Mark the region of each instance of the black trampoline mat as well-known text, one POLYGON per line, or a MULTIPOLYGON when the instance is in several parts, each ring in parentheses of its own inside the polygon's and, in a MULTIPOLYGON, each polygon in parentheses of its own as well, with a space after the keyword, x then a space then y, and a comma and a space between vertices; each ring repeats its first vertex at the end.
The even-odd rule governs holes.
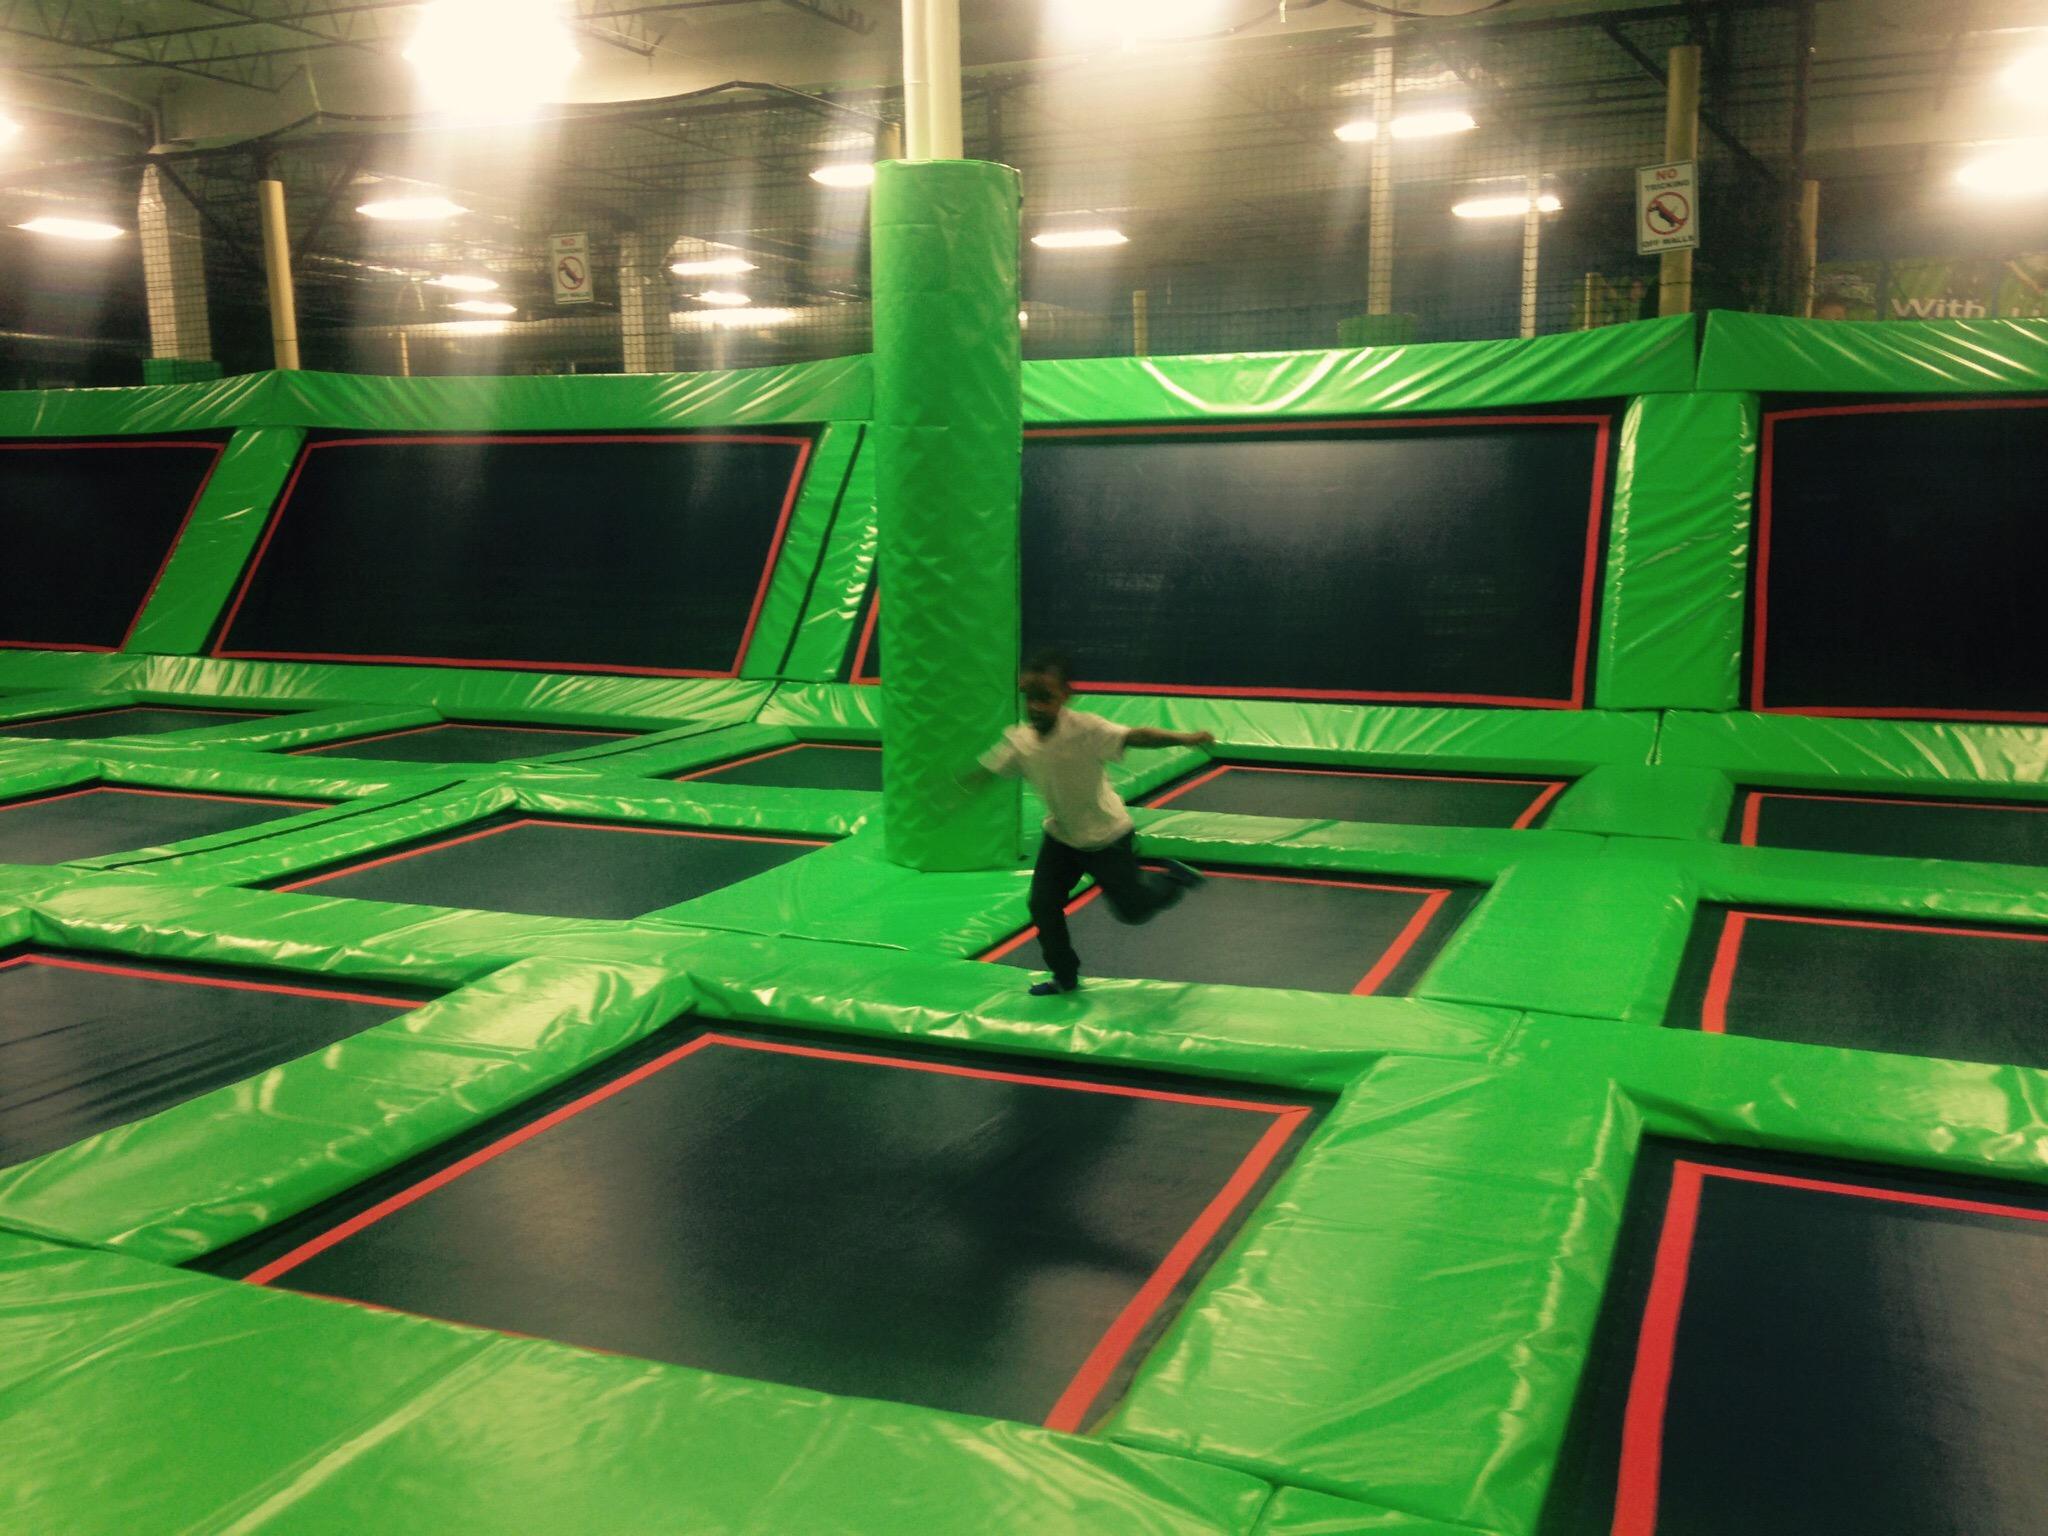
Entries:
POLYGON ((23 1161, 258 1074, 409 1011, 428 995, 379 983, 333 985, 299 976, 17 949, 0 957, 0 1165, 23 1161))
POLYGON ((332 755, 370 760, 445 763, 498 762, 555 755, 591 748, 608 741, 628 741, 634 733, 564 728, 449 723, 416 727, 295 749, 288 755, 332 755))
POLYGON ((702 781, 746 786, 880 792, 882 785, 882 750, 879 746, 818 743, 800 743, 690 771, 676 776, 678 782, 702 781))
POLYGON ((1680 1027, 1819 1045, 2048 1069, 2048 929, 2012 929, 1857 917, 1848 915, 1703 906, 1695 921, 1666 1023, 1680 1027))
POLYGON ((96 710, 0 723, 0 736, 39 739, 94 739, 118 736, 165 734, 277 717, 277 711, 239 711, 181 706, 140 705, 96 710))
POLYGON ((543 1099, 206 1264, 215 1273, 752 1379, 1078 1429, 1113 1404, 1131 1370, 1298 1145, 1315 1111, 1301 1100, 1205 1082, 1077 1073, 1014 1057, 988 1059, 716 1031, 683 1021, 543 1099))
POLYGON ((2028 1536, 2048 1530, 2048 1480, 2041 1472, 2041 1446, 2048 1441, 2048 1201, 2039 1189, 1677 1143, 1644 1142, 1570 1434, 1541 1527, 1545 1536, 2028 1536))
POLYGON ((1729 837, 1744 846, 1762 846, 1921 859, 2048 866, 2048 802, 1982 802, 1861 795, 1831 795, 1788 790, 1745 788, 1738 794, 1729 837))
POLYGON ((458 833, 432 838, 277 885, 275 889, 365 900, 570 918, 631 919, 690 900, 775 868, 826 845, 820 840, 514 815, 474 824, 458 833))
POLYGON ((229 657, 582 671, 657 676, 735 676, 755 626, 812 449, 810 437, 794 433, 704 432, 663 434, 316 436, 305 447, 228 609, 212 654, 229 657))
MULTIPOLYGON (((1021 595, 1025 650, 1055 643, 1074 659, 1080 691, 1578 708, 1588 699, 1612 420, 1604 414, 1528 415, 1353 421, 1049 428, 1027 430, 1022 462, 1021 595)), ((853 682, 877 681, 885 660, 872 597, 846 672, 853 682)))
MULTIPOLYGON (((1069 923, 1083 976, 1135 978, 1385 996, 1402 995, 1419 979, 1478 896, 1475 888, 1345 880, 1200 867, 1210 878, 1174 907, 1135 927, 1120 924, 1092 887, 1068 905, 1069 923)), ((1036 927, 1029 927, 985 953, 981 959, 1029 969, 1041 969, 1036 927)))
POLYGON ((1569 781, 1275 766, 1225 762, 1206 768, 1145 798, 1144 806, 1185 811, 1412 825, 1524 828, 1533 826, 1569 781))
POLYGON ((2048 483, 2048 399, 1946 399, 1804 406, 1764 413, 1748 666, 1751 708, 1813 714, 2048 722, 2048 670, 2040 641, 2039 573, 2048 563, 2048 517, 2043 516, 2043 486, 2048 483))
POLYGON ((107 785, 95 785, 0 803, 0 863, 52 864, 160 846, 252 827, 324 807, 331 802, 107 785))
POLYGON ((139 438, 108 442, 69 440, 0 443, 0 535, 9 555, 0 565, 0 645, 108 651, 122 648, 159 582, 173 550, 224 449, 221 442, 139 438))

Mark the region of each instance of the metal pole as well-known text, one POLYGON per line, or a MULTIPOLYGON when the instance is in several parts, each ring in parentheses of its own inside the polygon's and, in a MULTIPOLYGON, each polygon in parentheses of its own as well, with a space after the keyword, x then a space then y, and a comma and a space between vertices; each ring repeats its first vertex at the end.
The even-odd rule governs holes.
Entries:
POLYGON ((928 159, 959 159, 963 157, 962 100, 959 0, 922 0, 929 12, 924 32, 927 52, 927 117, 929 136, 928 159))
POLYGON ((274 366, 280 370, 297 370, 301 367, 289 242, 283 185, 280 180, 265 178, 258 186, 264 254, 273 334, 274 366))
POLYGON ((1136 357, 1149 357, 1149 292, 1144 289, 1135 289, 1131 293, 1132 333, 1132 355, 1136 357))
POLYGON ((1393 35, 1396 22, 1391 16, 1382 17, 1377 30, 1386 41, 1375 51, 1373 77, 1375 132, 1371 153, 1368 211, 1368 312, 1376 316, 1392 313, 1394 282, 1393 260, 1395 232, 1392 123, 1396 80, 1393 35))
POLYGON ((1798 212, 1799 270, 1795 295, 1800 316, 1811 317, 1813 311, 1817 265, 1817 231, 1821 183, 1815 179, 1801 182, 1798 212))
POLYGON ((1521 277, 1520 335, 1526 339, 1537 335, 1537 320, 1541 214, 1539 204, 1543 183, 1538 175, 1528 178, 1528 207, 1524 217, 1521 277))
MULTIPOLYGON (((1701 49, 1696 45, 1681 45, 1670 49, 1667 79, 1667 106, 1665 156, 1666 163, 1697 162, 1698 152, 1701 49)), ((1693 306, 1694 251, 1687 249, 1663 252, 1660 257, 1659 314, 1665 316, 1691 313, 1693 306)))
POLYGON ((930 60, 928 40, 929 7, 926 0, 903 0, 902 20, 903 42, 904 120, 902 154, 906 160, 930 159, 931 131, 929 113, 930 83, 930 60))

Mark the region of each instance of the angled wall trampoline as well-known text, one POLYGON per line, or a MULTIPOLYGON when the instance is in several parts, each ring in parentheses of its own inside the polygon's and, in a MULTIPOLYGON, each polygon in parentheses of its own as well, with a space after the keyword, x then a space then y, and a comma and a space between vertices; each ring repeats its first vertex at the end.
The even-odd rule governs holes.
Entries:
POLYGON ((2048 331, 2026 322, 1829 325, 1720 314, 1521 341, 1323 353, 1025 364, 1020 561, 1022 638, 1069 649, 1089 707, 1119 722, 1212 731, 1214 747, 1131 754, 1112 768, 1147 857, 1193 863, 1208 882, 1149 927, 1121 928, 1085 889, 1070 913, 1090 981, 1074 997, 1031 999, 1028 799, 1009 868, 919 875, 885 857, 886 718, 895 608, 929 589, 899 566, 880 590, 874 393, 868 359, 689 377, 421 380, 272 375, 138 390, 0 396, 0 527, 34 559, 0 576, 0 1261, 10 1442, 0 1524, 31 1530, 529 1528, 1450 1536, 2041 1531, 2037 1323, 2047 1290, 2048 674, 2034 640, 2048 331))

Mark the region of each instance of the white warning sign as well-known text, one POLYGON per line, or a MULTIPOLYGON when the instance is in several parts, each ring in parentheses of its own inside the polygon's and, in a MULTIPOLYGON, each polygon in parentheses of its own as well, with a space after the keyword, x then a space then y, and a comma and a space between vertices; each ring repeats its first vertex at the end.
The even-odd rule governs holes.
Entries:
POLYGON ((1638 254, 1649 255, 1674 250, 1699 248, 1699 197, 1695 162, 1681 162, 1640 168, 1637 174, 1637 222, 1638 254))
POLYGON ((549 246, 554 295, 556 304, 593 303, 594 297, 587 232, 552 235, 549 246))

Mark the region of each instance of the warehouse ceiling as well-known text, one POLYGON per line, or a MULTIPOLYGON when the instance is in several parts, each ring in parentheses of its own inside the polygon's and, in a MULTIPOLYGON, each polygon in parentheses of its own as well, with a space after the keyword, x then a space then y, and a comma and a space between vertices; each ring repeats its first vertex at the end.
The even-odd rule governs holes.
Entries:
MULTIPOLYGON (((72 154, 145 135, 185 142, 261 132, 313 112, 394 113, 411 109, 410 82, 398 55, 421 10, 415 0, 0 0, 0 102, 28 129, 7 150, 14 157, 72 154)), ((897 75, 897 5, 886 0, 571 0, 583 56, 569 94, 577 101, 659 98, 733 78, 828 90, 884 86, 897 75)), ((2048 5, 2041 0, 1820 0, 1815 59, 1816 147, 1826 153, 1967 142, 2004 132, 1985 86, 1988 77, 2028 34, 2048 35, 2048 5)), ((1166 44, 1196 53, 1258 48, 1331 30, 1372 26, 1391 8, 1420 17, 1455 17, 1482 9, 1481 24, 1605 11, 1626 15, 1642 6, 1559 3, 1555 0, 1399 0, 1398 6, 1346 0, 1176 0, 1193 43, 1166 44)), ((1127 46, 1099 21, 1116 7, 1082 0, 962 0, 963 53, 971 70, 1042 66, 1127 46)), ((1702 16, 1728 7, 1700 0, 1690 8, 1702 16)))

